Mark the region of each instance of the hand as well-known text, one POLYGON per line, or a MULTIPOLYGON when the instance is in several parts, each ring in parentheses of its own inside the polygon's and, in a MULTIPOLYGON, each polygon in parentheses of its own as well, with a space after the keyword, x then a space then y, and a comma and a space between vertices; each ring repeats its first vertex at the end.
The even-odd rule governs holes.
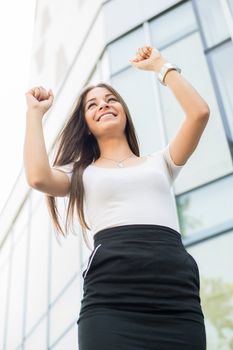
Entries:
POLYGON ((35 87, 31 89, 25 94, 27 103, 28 109, 35 109, 40 110, 42 114, 46 113, 51 106, 53 102, 54 96, 51 89, 48 90, 48 91, 44 88, 40 86, 41 87, 35 87))
POLYGON ((136 55, 133 59, 130 60, 131 65, 139 69, 153 71, 158 73, 165 62, 168 62, 161 54, 158 50, 152 47, 148 46, 144 46, 144 47, 139 48, 136 55))

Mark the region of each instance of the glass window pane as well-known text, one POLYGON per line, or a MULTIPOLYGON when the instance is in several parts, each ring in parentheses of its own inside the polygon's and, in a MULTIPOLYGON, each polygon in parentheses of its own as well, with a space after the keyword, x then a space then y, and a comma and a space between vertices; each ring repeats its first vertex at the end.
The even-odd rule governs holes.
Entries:
MULTIPOLYGON (((232 172, 232 161, 219 109, 214 92, 206 60, 203 51, 199 35, 198 33, 194 33, 163 50, 162 53, 168 60, 177 64, 182 70, 181 74, 193 85, 210 106, 210 117, 207 125, 195 150, 188 160, 181 174, 175 183, 174 187, 177 193, 186 191, 232 172)), ((162 106, 166 128, 166 133, 169 141, 174 137, 185 117, 182 109, 169 88, 159 84, 162 106)))
POLYGON ((159 13, 163 11, 173 5, 177 3, 177 0, 145 0, 140 0, 140 5, 142 20, 147 19, 154 16, 159 13))
POLYGON ((221 95, 224 105, 226 113, 228 118, 228 122, 231 130, 232 138, 233 136, 233 67, 232 63, 233 59, 233 46, 231 41, 223 46, 219 47, 209 54, 213 63, 214 70, 215 70, 218 83, 220 90, 221 95))
POLYGON ((0 349, 4 349, 4 336, 6 324, 5 323, 7 308, 7 295, 8 289, 9 269, 9 263, 3 265, 0 270, 0 287, 1 285, 0 292, 0 336, 0 349))
POLYGON ((92 85, 93 83, 93 85, 99 83, 101 79, 100 74, 100 70, 98 68, 98 64, 90 78, 89 82, 88 80, 88 85, 92 85))
POLYGON ((200 294, 203 311, 205 318, 208 348, 212 350, 227 349, 232 349, 233 333, 232 321, 233 319, 233 277, 232 273, 233 269, 233 257, 232 253, 233 239, 233 231, 228 233, 198 244, 187 249, 190 254, 192 255, 198 264, 200 275, 200 294))
POLYGON ((16 245, 14 246, 12 260, 11 273, 10 278, 9 303, 8 315, 7 330, 6 349, 15 349, 20 343, 22 339, 23 323, 24 311, 25 313, 24 304, 25 283, 26 261, 26 252, 27 236, 23 235, 16 245))
POLYGON ((27 229, 28 222, 29 216, 29 200, 31 199, 28 199, 24 204, 16 220, 15 224, 14 239, 14 243, 16 243, 19 238, 20 240, 21 235, 28 230, 27 229))
POLYGON ((207 230, 214 232, 220 227, 221 229, 233 226, 233 176, 228 176, 228 177, 191 192, 178 197, 177 200, 178 214, 182 235, 187 236, 191 236, 199 232, 207 230))
POLYGON ((133 58, 134 54, 135 55, 138 48, 145 45, 145 40, 142 27, 141 27, 118 40, 109 45, 108 48, 110 63, 111 74, 113 74, 122 69, 130 65, 129 63, 129 59, 133 58))
POLYGON ((48 227, 48 216, 47 209, 43 201, 41 200, 38 206, 33 209, 30 226, 29 261, 29 267, 28 265, 29 272, 28 281, 27 304, 26 327, 26 333, 28 333, 42 315, 47 310, 48 302, 48 293, 47 289, 48 279, 48 240, 49 236, 48 227))
POLYGON ((151 34, 152 42, 155 47, 160 48, 164 46, 173 42, 191 31, 195 30, 197 26, 191 3, 189 2, 184 4, 151 21, 150 24, 150 30, 151 34))
POLYGON ((41 205, 39 203, 43 201, 43 199, 41 195, 41 192, 39 191, 33 190, 31 193, 29 198, 28 201, 30 201, 29 207, 30 207, 29 211, 33 211, 39 206, 37 205, 41 205))
POLYGON ((76 323, 75 323, 71 329, 69 329, 68 333, 65 334, 53 348, 55 350, 62 350, 66 349, 73 350, 77 350, 78 348, 78 327, 76 323))
POLYGON ((228 37, 229 37, 229 32, 221 5, 221 1, 217 0, 196 0, 195 3, 197 4, 198 12, 204 31, 204 35, 206 39, 207 45, 209 47, 214 45, 228 37))
MULTIPOLYGON (((74 234, 73 231, 72 225, 71 225, 69 234, 65 240, 62 235, 58 242, 56 238, 54 230, 52 230, 51 267, 51 301, 53 301, 63 289, 64 287, 73 277, 80 269, 80 241, 82 238, 82 234, 79 226, 75 224, 77 220, 74 222, 74 234)), ((60 215, 61 213, 62 222, 65 223, 65 203, 64 198, 60 198, 58 202, 58 208, 60 215)))
POLYGON ((106 24, 105 25, 107 29, 105 32, 107 42, 112 41, 112 40, 136 25, 141 22, 141 15, 140 0, 112 0, 105 3, 103 9, 104 13, 103 13, 105 20, 106 24))
POLYGON ((30 334, 29 338, 26 338, 25 344, 24 346, 24 350, 39 350, 46 349, 47 347, 47 320, 45 317, 39 324, 33 332, 34 333, 30 334))
POLYGON ((111 81, 112 84, 119 92, 126 101, 130 111, 136 130, 138 137, 141 142, 140 148, 142 157, 145 153, 149 153, 158 149, 163 145, 163 139, 160 127, 160 123, 158 114, 156 110, 154 90, 153 91, 154 78, 153 73, 148 74, 148 72, 132 69, 134 68, 130 68, 114 76, 111 81))
POLYGON ((232 0, 227 0, 227 3, 229 7, 232 17, 233 17, 233 4, 232 0))
POLYGON ((110 65, 109 50, 105 50, 105 51, 102 57, 100 62, 101 72, 101 78, 102 82, 107 82, 109 79, 111 74, 110 69, 110 65))
MULTIPOLYGON (((79 311, 78 311, 81 298, 79 286, 79 279, 75 278, 72 282, 66 289, 63 294, 59 299, 53 306, 51 310, 50 323, 51 327, 50 332, 50 347, 63 335, 65 330, 73 323, 77 322, 79 314, 79 311)), ((74 348, 75 350, 75 345, 74 348)))
POLYGON ((11 232, 9 232, 5 241, 1 249, 0 250, 0 270, 8 261, 10 257, 11 248, 12 242, 12 237, 11 232))

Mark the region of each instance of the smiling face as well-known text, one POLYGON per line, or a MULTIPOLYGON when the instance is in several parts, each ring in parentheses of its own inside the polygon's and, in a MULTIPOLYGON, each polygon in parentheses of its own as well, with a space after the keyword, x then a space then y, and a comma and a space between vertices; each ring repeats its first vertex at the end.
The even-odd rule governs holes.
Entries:
POLYGON ((87 123, 88 127, 92 134, 97 137, 103 135, 107 132, 109 136, 119 134, 124 132, 126 121, 126 115, 123 107, 118 98, 110 91, 104 87, 96 87, 87 93, 84 103, 84 111, 85 119, 87 123))

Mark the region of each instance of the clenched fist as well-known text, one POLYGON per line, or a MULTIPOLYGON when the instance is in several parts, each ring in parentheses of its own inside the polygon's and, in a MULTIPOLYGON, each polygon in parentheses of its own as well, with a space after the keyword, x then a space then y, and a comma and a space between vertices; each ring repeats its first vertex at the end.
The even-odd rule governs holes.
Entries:
POLYGON ((25 94, 28 108, 28 110, 35 109, 40 110, 43 114, 47 112, 51 106, 53 102, 54 96, 52 91, 50 88, 48 91, 44 88, 40 86, 41 87, 35 87, 31 89, 25 94))
POLYGON ((166 58, 161 55, 160 51, 155 48, 148 46, 143 46, 145 47, 140 47, 137 51, 136 56, 132 59, 129 60, 132 66, 133 66, 139 69, 157 72, 157 74, 165 62, 167 62, 166 58))

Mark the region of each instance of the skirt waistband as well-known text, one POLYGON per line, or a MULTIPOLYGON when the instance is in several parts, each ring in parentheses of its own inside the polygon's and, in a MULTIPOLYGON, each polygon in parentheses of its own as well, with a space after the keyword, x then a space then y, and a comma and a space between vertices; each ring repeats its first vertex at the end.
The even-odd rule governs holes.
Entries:
POLYGON ((117 241, 121 241, 125 239, 130 239, 138 241, 169 241, 178 242, 182 244, 181 234, 173 228, 166 226, 162 225, 150 224, 131 224, 127 225, 122 225, 104 229, 97 232, 93 237, 94 241, 94 246, 96 246, 100 243, 104 241, 114 242, 117 241))

